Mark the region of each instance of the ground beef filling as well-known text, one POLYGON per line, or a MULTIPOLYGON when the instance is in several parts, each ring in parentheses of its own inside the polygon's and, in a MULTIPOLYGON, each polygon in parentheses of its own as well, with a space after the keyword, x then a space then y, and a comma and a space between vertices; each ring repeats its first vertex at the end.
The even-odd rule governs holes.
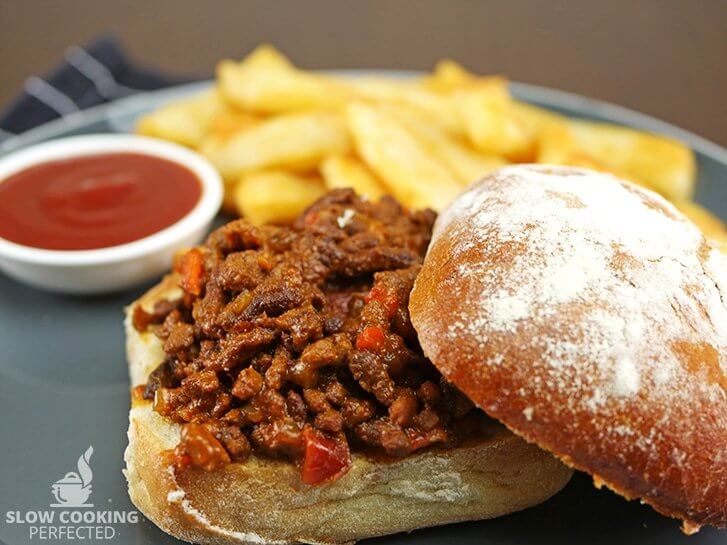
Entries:
POLYGON ((175 464, 212 470, 230 462, 241 462, 252 453, 289 458, 302 465, 302 481, 312 484, 333 480, 348 470, 351 450, 372 450, 399 457, 432 445, 454 445, 480 426, 483 416, 464 395, 446 382, 422 353, 408 315, 408 297, 428 244, 435 215, 432 211, 410 212, 388 197, 375 204, 363 200, 347 189, 328 194, 308 209, 291 227, 255 227, 244 220, 236 220, 212 233, 205 244, 182 255, 174 266, 184 295, 178 300, 158 302, 153 309, 135 308, 134 325, 140 331, 151 330, 164 341, 165 361, 150 375, 142 396, 153 401, 156 412, 183 424, 182 439, 174 452, 175 464))

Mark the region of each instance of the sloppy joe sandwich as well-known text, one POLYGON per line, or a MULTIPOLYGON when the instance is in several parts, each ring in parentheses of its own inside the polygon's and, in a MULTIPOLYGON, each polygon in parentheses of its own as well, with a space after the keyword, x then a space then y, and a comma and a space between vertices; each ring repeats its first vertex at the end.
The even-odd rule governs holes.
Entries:
POLYGON ((377 203, 362 200, 349 190, 337 190, 312 205, 289 227, 257 227, 238 219, 212 233, 205 244, 181 255, 167 278, 128 308, 126 324, 129 365, 133 385, 126 472, 132 501, 158 526, 180 539, 205 543, 345 543, 368 537, 458 521, 494 517, 537 504, 564 487, 572 472, 552 455, 514 435, 482 411, 424 356, 408 314, 409 295, 429 244, 435 216, 432 211, 407 211, 387 196, 377 203))
POLYGON ((479 407, 520 436, 556 454, 567 465, 591 473, 597 486, 603 484, 628 498, 639 498, 661 513, 683 520, 685 532, 695 531, 702 525, 726 526, 727 522, 727 257, 710 246, 695 226, 660 196, 607 174, 581 169, 538 166, 504 168, 468 188, 437 220, 430 247, 410 298, 411 317, 424 353, 444 376, 479 407))
POLYGON ((126 462, 131 499, 157 525, 181 539, 209 543, 338 543, 444 523, 497 516, 541 502, 566 484, 572 467, 592 474, 595 482, 682 521, 685 532, 727 524, 727 259, 709 244, 694 225, 660 196, 604 173, 568 167, 520 166, 503 168, 469 187, 435 220, 433 212, 405 210, 389 197, 373 204, 344 189, 321 198, 289 227, 255 227, 240 219, 212 233, 204 245, 182 254, 169 277, 129 308, 126 322, 133 395, 126 462))

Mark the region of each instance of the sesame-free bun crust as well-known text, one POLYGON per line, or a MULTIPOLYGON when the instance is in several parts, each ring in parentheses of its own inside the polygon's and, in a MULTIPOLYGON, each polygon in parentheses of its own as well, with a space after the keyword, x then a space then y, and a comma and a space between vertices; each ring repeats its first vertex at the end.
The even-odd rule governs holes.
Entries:
MULTIPOLYGON (((350 543, 359 539, 465 520, 492 518, 540 503, 561 489, 570 478, 571 470, 547 453, 515 436, 499 425, 493 425, 492 433, 475 444, 455 449, 431 450, 394 461, 373 460, 355 453, 352 466, 348 473, 332 484, 314 487, 301 484, 298 469, 292 463, 253 456, 244 463, 227 465, 225 469, 213 472, 195 470, 175 471, 165 462, 162 452, 175 446, 180 438, 180 426, 154 412, 149 401, 134 399, 130 413, 129 444, 125 454, 127 480, 132 501, 149 519, 166 532, 185 541, 203 543, 287 544, 299 542, 329 544, 350 543)), ((138 333, 131 324, 131 306, 127 311, 126 328, 128 357, 133 386, 144 383, 148 375, 163 359, 161 343, 152 333, 138 333)), ((135 303, 150 307, 159 298, 178 296, 175 279, 170 276, 135 303)))
POLYGON ((727 523, 727 258, 709 246, 696 228, 660 196, 605 174, 582 169, 539 166, 505 167, 471 186, 437 220, 431 245, 410 298, 410 314, 424 351, 442 373, 481 408, 517 434, 551 452, 572 467, 591 473, 597 485, 604 484, 627 498, 640 498, 663 514, 682 519, 687 533, 704 524, 723 526, 727 523))

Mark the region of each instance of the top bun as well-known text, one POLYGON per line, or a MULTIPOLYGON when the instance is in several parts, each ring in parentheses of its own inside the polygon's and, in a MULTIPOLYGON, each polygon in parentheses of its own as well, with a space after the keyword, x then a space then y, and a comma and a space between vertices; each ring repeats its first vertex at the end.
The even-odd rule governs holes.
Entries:
POLYGON ((628 498, 641 498, 661 513, 682 519, 687 533, 706 523, 723 527, 727 522, 727 257, 710 247, 696 227, 660 196, 607 174, 582 169, 540 166, 517 166, 502 169, 469 187, 437 220, 430 248, 410 298, 411 317, 424 351, 442 373, 481 408, 520 435, 557 455, 567 464, 592 474, 597 485, 604 484, 628 498))

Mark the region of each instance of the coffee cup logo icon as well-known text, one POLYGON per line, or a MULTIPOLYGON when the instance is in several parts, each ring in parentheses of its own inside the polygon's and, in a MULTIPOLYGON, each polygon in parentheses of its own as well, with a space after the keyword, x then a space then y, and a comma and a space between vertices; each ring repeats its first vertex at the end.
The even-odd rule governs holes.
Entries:
POLYGON ((86 503, 89 499, 92 491, 91 483, 93 476, 90 464, 90 459, 93 453, 93 447, 89 446, 87 450, 78 458, 77 465, 78 472, 69 472, 62 478, 55 482, 51 486, 51 490, 56 502, 51 504, 51 507, 92 507, 94 504, 86 503))

